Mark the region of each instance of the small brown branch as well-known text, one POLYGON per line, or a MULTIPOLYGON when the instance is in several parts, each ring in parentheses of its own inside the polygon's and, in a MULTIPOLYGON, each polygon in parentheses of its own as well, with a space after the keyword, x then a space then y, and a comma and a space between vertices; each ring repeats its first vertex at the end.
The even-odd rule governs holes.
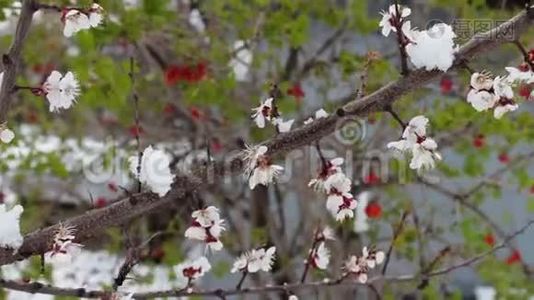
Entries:
POLYGON ((244 282, 248 274, 248 270, 245 269, 242 273, 242 276, 239 281, 237 285, 236 286, 236 290, 241 290, 242 285, 244 282))
POLYGON ((407 127, 407 123, 405 123, 400 117, 393 109, 391 105, 385 108, 385 111, 389 113, 401 126, 402 130, 405 131, 403 130, 407 127))
POLYGON ((406 42, 404 34, 402 31, 402 26, 404 22, 401 21, 401 14, 399 9, 400 5, 398 4, 398 0, 395 0, 396 17, 395 25, 397 37, 397 41, 399 49, 401 61, 401 74, 406 77, 409 73, 408 62, 408 57, 406 49, 406 42))
POLYGON ((393 231, 393 235, 389 248, 388 248, 381 273, 385 275, 395 244, 396 240, 402 231, 407 217, 410 213, 408 210, 405 210, 401 216, 400 220, 397 225, 394 229, 393 231))
POLYGON ((134 104, 134 110, 135 114, 134 117, 135 129, 135 133, 136 147, 138 155, 138 163, 136 171, 137 171, 137 181, 138 185, 137 192, 141 194, 142 188, 142 184, 140 180, 141 169, 143 152, 141 151, 140 138, 140 133, 141 129, 140 125, 139 108, 139 97, 135 88, 135 61, 133 55, 130 59, 130 69, 128 75, 130 80, 131 86, 131 96, 133 100, 134 104))
POLYGON ((534 61, 532 61, 529 57, 528 51, 526 49, 519 40, 514 40, 513 42, 521 53, 523 57, 525 63, 527 63, 532 71, 534 71, 534 61))

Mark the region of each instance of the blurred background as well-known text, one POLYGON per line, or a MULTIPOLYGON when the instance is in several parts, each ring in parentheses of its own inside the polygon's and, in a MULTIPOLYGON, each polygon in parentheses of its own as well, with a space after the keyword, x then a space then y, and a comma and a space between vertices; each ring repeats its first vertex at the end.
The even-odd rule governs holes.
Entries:
MULTIPOLYGON (((142 149, 151 144, 172 154, 172 170, 185 171, 211 157, 221 161, 247 144, 255 144, 274 136, 274 128, 258 129, 250 119, 251 110, 267 97, 273 83, 282 91, 278 106, 284 118, 295 118, 294 129, 321 107, 331 113, 342 104, 354 99, 357 91, 366 95, 400 76, 397 40, 379 34, 380 11, 387 9, 391 1, 343 0, 102 0, 97 2, 106 10, 103 26, 83 31, 68 39, 63 36, 60 14, 53 11, 36 12, 17 81, 21 85, 39 86, 52 70, 73 71, 81 83, 82 93, 73 109, 51 114, 44 99, 23 91, 17 93, 8 124, 17 136, 11 144, 0 144, 0 203, 23 203, 22 231, 26 233, 127 197, 124 191, 135 184, 128 171, 127 158, 136 153, 135 135, 139 134, 142 149), (139 96, 140 127, 135 126, 131 83, 128 75, 131 56, 137 65, 135 90, 139 96)), ((397 101, 394 107, 404 121, 422 113, 431 120, 430 128, 444 157, 429 181, 422 180, 402 162, 388 154, 385 144, 398 138, 402 130, 389 114, 376 114, 344 124, 333 134, 320 141, 326 158, 344 157, 346 174, 352 178, 360 203, 355 220, 337 224, 324 207, 325 197, 306 186, 315 176, 320 162, 314 147, 306 147, 274 159, 287 170, 276 185, 250 191, 245 179, 238 175, 204 189, 198 198, 133 221, 129 229, 136 240, 145 240, 157 233, 143 253, 142 263, 135 267, 122 289, 132 291, 149 291, 173 288, 173 267, 188 257, 204 252, 204 246, 185 240, 183 233, 190 222, 190 211, 206 205, 217 205, 228 227, 222 238, 226 249, 211 256, 213 271, 198 284, 203 288, 232 288, 240 277, 229 272, 234 258, 242 251, 268 244, 277 246, 277 260, 272 273, 249 277, 246 286, 298 281, 317 223, 335 228, 337 240, 328 244, 333 256, 328 271, 312 271, 309 281, 338 277, 343 259, 372 244, 385 251, 391 243, 394 229, 404 211, 410 212, 395 244, 388 275, 417 274, 459 262, 491 248, 534 217, 534 175, 532 166, 534 134, 532 86, 521 86, 515 95, 523 103, 520 109, 497 121, 489 114, 478 113, 464 100, 469 88, 469 72, 456 70, 397 101)), ((527 299, 534 296, 534 230, 530 230, 481 262, 425 282, 387 283, 378 287, 387 299, 495 299, 527 299)), ((109 288, 125 256, 125 241, 121 228, 113 228, 89 241, 71 264, 49 264, 41 275, 39 257, 1 268, 1 278, 41 280, 65 287, 109 288)), ((454 25, 458 45, 512 17, 522 9, 525 1, 499 0, 416 0, 399 2, 412 8, 412 26, 424 29, 438 21, 454 25)), ((505 74, 504 67, 520 65, 522 56, 511 43, 469 62, 474 70, 505 74)), ((367 288, 325 287, 318 290, 303 290, 297 294, 302 299, 375 299, 367 288)), ((21 2, 1 0, 0 47, 5 54, 12 39, 21 2)), ((50 299, 54 297, 2 290, 1 299, 50 299)), ((44 3, 71 6, 90 6, 92 1, 40 1, 44 3)), ((529 49, 534 46, 533 31, 523 35, 522 43, 529 49)), ((245 297, 249 299, 276 299, 284 296, 274 294, 245 297)))

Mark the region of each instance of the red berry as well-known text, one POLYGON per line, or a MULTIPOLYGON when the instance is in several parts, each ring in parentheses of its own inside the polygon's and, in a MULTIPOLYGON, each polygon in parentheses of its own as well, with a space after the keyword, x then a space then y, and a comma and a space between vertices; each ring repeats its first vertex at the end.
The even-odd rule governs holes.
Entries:
POLYGON ((530 193, 533 194, 534 194, 534 186, 533 184, 530 188, 530 193))
POLYGON ((3 204, 5 200, 5 194, 2 192, 0 192, 0 204, 3 204))
POLYGON ((107 204, 107 199, 103 197, 100 197, 96 199, 95 203, 95 207, 98 208, 102 208, 106 206, 107 204))
POLYGON ((524 98, 527 99, 529 98, 532 91, 532 88, 528 85, 524 84, 520 86, 519 91, 519 95, 524 98))
POLYGON ((522 259, 521 254, 518 250, 513 250, 513 252, 508 256, 506 260, 506 264, 511 265, 515 263, 517 263, 521 262, 522 259))
POLYGON ((164 107, 163 111, 166 116, 170 117, 174 116, 177 110, 176 106, 175 105, 171 103, 167 103, 164 107))
POLYGON ((190 112, 192 118, 198 121, 204 118, 204 115, 202 111, 197 108, 193 106, 189 108, 190 112))
POLYGON ((287 93, 292 96, 296 98, 295 99, 299 104, 302 100, 302 99, 305 95, 305 94, 300 84, 299 83, 295 83, 290 89, 288 89, 287 93))
POLYGON ((453 86, 453 82, 450 78, 445 76, 446 77, 442 77, 440 84, 441 93, 444 94, 449 94, 452 90, 453 86))
POLYGON ((510 159, 507 153, 504 152, 499 154, 498 159, 500 162, 504 164, 509 163, 510 159))
POLYGON ((476 148, 480 148, 484 147, 485 143, 485 136, 481 134, 478 134, 473 141, 473 146, 476 148))
POLYGON ((376 201, 373 201, 369 203, 365 209, 365 211, 366 215, 370 218, 378 218, 381 216, 382 212, 382 208, 380 204, 376 201))
POLYGON ((107 186, 110 191, 114 192, 118 192, 118 188, 116 184, 113 182, 109 182, 107 186))
POLYGON ((491 233, 487 233, 484 237, 484 241, 488 246, 493 247, 495 244, 495 238, 491 233))
POLYGON ((144 132, 142 127, 140 126, 133 125, 128 128, 130 129, 128 129, 131 136, 136 137, 142 135, 144 132))
POLYGON ((171 65, 165 70, 164 75, 165 85, 170 86, 174 85, 178 82, 183 78, 183 68, 179 66, 175 65, 171 65))
POLYGON ((380 182, 380 177, 377 176, 374 171, 370 171, 369 175, 366 176, 363 180, 365 184, 371 185, 376 184, 380 182))

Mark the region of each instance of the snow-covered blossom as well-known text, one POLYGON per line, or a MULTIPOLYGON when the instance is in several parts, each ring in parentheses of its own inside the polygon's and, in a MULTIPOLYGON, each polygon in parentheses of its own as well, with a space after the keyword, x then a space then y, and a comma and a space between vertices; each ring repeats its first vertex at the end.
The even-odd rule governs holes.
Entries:
POLYGON ((341 166, 344 162, 343 158, 338 157, 328 161, 324 165, 322 164, 317 178, 310 180, 308 186, 313 187, 317 191, 322 192, 326 192, 324 187, 324 183, 328 177, 336 173, 341 172, 341 166))
POLYGON ((243 253, 241 256, 237 258, 233 265, 231 272, 234 273, 240 271, 245 271, 245 270, 249 273, 255 273, 259 271, 269 272, 271 270, 276 250, 277 249, 273 246, 267 249, 263 248, 258 249, 254 249, 248 252, 243 253))
POLYGON ((266 121, 270 121, 272 118, 272 112, 273 98, 269 98, 262 102, 259 107, 251 109, 254 111, 254 112, 251 117, 259 128, 264 128, 265 126, 266 121))
POLYGON ((357 206, 357 202, 350 192, 351 188, 351 181, 342 173, 337 173, 327 178, 326 182, 325 180, 324 186, 327 191, 327 198, 326 207, 336 219, 338 221, 342 221, 347 218, 354 218, 354 210, 357 206))
POLYGON ((7 128, 0 126, 0 141, 4 143, 9 143, 14 139, 15 135, 13 131, 8 128, 7 128))
POLYGON ((16 250, 21 246, 23 242, 23 238, 20 232, 20 217, 24 209, 21 205, 16 205, 8 210, 6 204, 0 204, 0 220, 2 220, 2 224, 0 227, 0 247, 5 247, 10 248, 16 250))
POLYGON ((190 227, 185 232, 185 237, 197 240, 204 241, 211 250, 218 251, 222 249, 223 245, 220 239, 221 232, 225 230, 224 226, 224 220, 220 219, 219 210, 214 206, 210 206, 206 208, 192 212, 193 221, 190 227))
POLYGON ((398 22, 402 22, 404 18, 408 17, 411 13, 411 9, 406 7, 401 7, 403 6, 396 7, 396 5, 390 5, 390 6, 387 12, 383 11, 381 12, 382 18, 379 24, 380 27, 382 27, 381 33, 387 37, 391 31, 396 32, 396 26, 398 22), (400 13, 400 18, 397 18, 397 8, 400 13))
POLYGON ((289 132, 293 123, 294 123, 294 119, 283 121, 282 118, 275 118, 273 121, 274 125, 277 126, 278 129, 280 133, 289 132))
MULTIPOLYGON (((317 119, 324 118, 328 117, 328 113, 323 109, 322 108, 318 110, 317 110, 314 115, 315 119, 317 119)), ((304 121, 305 126, 306 125, 312 123, 314 120, 314 118, 311 117, 304 121)))
POLYGON ((354 255, 350 257, 344 264, 344 270, 346 273, 346 275, 355 275, 358 281, 363 284, 367 282, 369 270, 373 269, 384 261, 385 257, 384 253, 382 251, 378 251, 373 248, 369 249, 365 246, 362 251, 362 256, 358 256, 354 255))
POLYGON ((437 143, 431 138, 426 136, 426 127, 429 121, 425 116, 415 116, 409 123, 403 132, 402 139, 398 141, 388 143, 387 148, 396 150, 401 153, 409 153, 412 155, 412 159, 410 163, 410 168, 416 170, 421 171, 434 168, 436 160, 441 160, 441 156, 437 151, 437 143))
POLYGON ((75 101, 80 92, 79 84, 72 72, 67 72, 64 77, 59 71, 53 70, 43 85, 42 88, 50 105, 49 110, 52 112, 58 111, 61 109, 66 109, 70 108, 75 101))
POLYGON ((46 254, 48 258, 54 259, 58 259, 64 261, 68 261, 78 254, 83 246, 83 245, 74 242, 75 236, 75 231, 74 227, 60 223, 55 233, 53 240, 52 248, 46 254))
MULTIPOLYGON (((173 181, 173 177, 170 170, 170 156, 164 151, 152 148, 152 146, 148 146, 142 153, 140 171, 138 180, 143 183, 148 185, 151 191, 162 197, 171 189, 171 185, 173 181)), ((134 155, 129 158, 130 171, 137 177, 138 173, 139 159, 138 155, 134 155)))
POLYGON ((298 300, 299 298, 295 295, 293 294, 289 296, 288 299, 289 300, 298 300))
POLYGON ((178 278, 185 279, 189 282, 197 279, 203 276, 206 272, 210 271, 211 267, 209 262, 206 257, 202 256, 194 260, 187 261, 175 266, 174 270, 178 278))
POLYGON ((266 155, 268 148, 263 145, 256 147, 251 147, 247 146, 247 148, 244 152, 243 157, 245 165, 245 175, 249 177, 249 185, 250 189, 254 189, 257 184, 267 185, 272 182, 275 177, 279 175, 284 168, 280 166, 272 164, 270 157, 266 155))
POLYGON ((443 23, 434 24, 429 30, 421 31, 413 30, 410 34, 411 43, 406 46, 406 50, 411 62, 418 68, 424 68, 427 70, 432 70, 437 69, 446 72, 452 65, 454 60, 454 56, 458 49, 458 46, 454 44, 454 39, 456 36, 451 26, 443 23))
POLYGON ((103 15, 104 9, 98 4, 94 3, 89 9, 85 11, 75 8, 64 11, 62 18, 64 25, 63 33, 65 37, 70 37, 74 34, 82 30, 90 29, 91 27, 95 27, 99 26, 103 19, 103 15))
POLYGON ((313 266, 319 269, 325 270, 327 267, 330 261, 330 251, 326 247, 324 242, 321 242, 318 247, 312 250, 311 257, 311 262, 313 266))

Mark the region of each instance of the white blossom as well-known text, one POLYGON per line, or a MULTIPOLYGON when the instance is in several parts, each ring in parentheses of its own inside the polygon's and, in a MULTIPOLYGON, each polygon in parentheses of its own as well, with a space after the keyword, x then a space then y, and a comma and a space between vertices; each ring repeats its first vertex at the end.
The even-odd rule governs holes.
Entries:
POLYGON ((253 54, 251 50, 246 46, 246 41, 242 40, 238 40, 234 42, 233 52, 235 50, 235 57, 230 60, 229 65, 233 70, 235 77, 236 81, 246 81, 250 79, 249 75, 250 65, 253 59, 253 54))
POLYGON ((299 298, 295 295, 293 294, 289 296, 288 299, 289 300, 298 300, 299 298))
POLYGON ((89 19, 90 27, 96 27, 100 25, 102 23, 104 10, 99 4, 95 3, 94 2, 89 10, 89 19))
POLYGON ((197 279, 201 277, 211 269, 211 266, 209 262, 206 257, 202 256, 194 260, 190 260, 175 266, 174 270, 179 279, 185 279, 188 281, 192 281, 197 279))
POLYGON ((326 247, 324 243, 325 242, 321 242, 317 248, 313 250, 313 252, 311 256, 312 258, 312 263, 316 268, 324 270, 326 269, 330 261, 330 252, 326 247))
POLYGON ((421 172, 421 171, 434 168, 436 160, 442 160, 441 156, 437 151, 437 144, 433 139, 426 136, 426 128, 429 122, 427 118, 423 116, 416 116, 411 120, 405 129, 401 140, 388 143, 387 147, 395 150, 401 153, 409 153, 412 155, 412 159, 410 163, 410 168, 421 172))
POLYGON ((523 82, 528 84, 533 83, 534 83, 534 72, 531 70, 523 71, 517 68, 513 67, 505 67, 506 71, 509 73, 507 77, 507 81, 514 82, 518 81, 523 82))
POLYGON ((486 90, 486 91, 490 90, 493 86, 493 80, 490 75, 484 72, 480 73, 476 72, 474 73, 473 73, 470 80, 470 84, 473 89, 477 91, 482 90, 486 90))
POLYGON ((62 17, 64 24, 63 34, 67 37, 71 37, 74 34, 82 30, 90 29, 92 27, 97 27, 102 23, 104 10, 101 6, 94 2, 91 7, 87 11, 83 11, 78 9, 70 9, 66 11, 62 17))
POLYGON ((61 109, 66 109, 70 108, 75 101, 80 92, 79 84, 72 72, 67 72, 64 77, 59 71, 53 70, 43 85, 43 90, 50 105, 49 110, 52 112, 58 111, 61 109))
POLYGON ((331 160, 327 161, 325 165, 321 165, 321 169, 317 177, 311 180, 307 185, 314 188, 314 190, 322 192, 326 192, 324 185, 324 183, 328 177, 336 173, 342 172, 341 166, 345 160, 339 157, 331 160))
POLYGON ((16 205, 8 210, 6 204, 0 204, 0 220, 2 220, 2 224, 0 227, 0 247, 5 247, 10 248, 16 250, 21 246, 23 242, 23 238, 20 232, 20 216, 24 210, 21 205, 16 205))
POLYGON ((326 190, 328 191, 328 195, 326 205, 327 208, 336 219, 338 221, 342 221, 347 218, 354 218, 354 210, 357 206, 357 202, 354 198, 350 192, 351 188, 351 182, 343 173, 338 173, 331 176, 326 180, 324 185, 326 190))
POLYGON ((70 226, 60 223, 55 233, 51 250, 46 253, 46 256, 50 259, 54 259, 65 262, 70 262, 72 258, 79 254, 83 245, 74 242, 75 236, 75 231, 74 227, 70 226))
POLYGON ((384 252, 380 251, 369 251, 367 247, 362 248, 362 254, 363 258, 367 261, 367 266, 371 269, 380 264, 384 261, 385 257, 385 256, 384 252))
POLYGON ((197 9, 193 9, 190 11, 189 18, 189 23, 198 31, 196 32, 203 33, 205 30, 205 25, 199 10, 197 9))
MULTIPOLYGON (((143 183, 148 185, 151 191, 162 197, 171 189, 171 185, 173 181, 173 177, 170 170, 170 156, 164 151, 152 148, 152 146, 148 146, 142 153, 141 162, 141 167, 138 180, 143 183)), ((130 170, 137 178, 138 172, 139 159, 137 155, 129 157, 130 170)))
POLYGON ((220 251, 224 246, 220 240, 221 233, 225 230, 224 225, 224 220, 220 219, 217 207, 210 206, 205 209, 197 210, 192 213, 193 221, 192 225, 185 231, 185 237, 196 240, 204 241, 207 247, 214 251, 220 251))
POLYGON ((280 166, 272 164, 270 158, 266 155, 265 155, 268 149, 265 145, 255 147, 249 147, 248 145, 243 155, 245 163, 245 175, 249 177, 249 185, 250 189, 254 189, 255 186, 259 184, 265 185, 265 186, 272 182, 275 177, 279 175, 284 168, 280 166))
POLYGON ((274 246, 267 249, 263 248, 258 249, 254 249, 239 256, 234 263, 231 272, 234 273, 240 271, 246 271, 250 273, 255 273, 261 270, 261 271, 270 272, 273 262, 276 249, 274 246))
POLYGON ((8 128, 3 128, 3 130, 0 126, 0 141, 2 141, 4 143, 9 143, 14 139, 15 135, 13 131, 8 128))
POLYGON ((88 29, 92 26, 88 16, 83 12, 79 10, 75 9, 70 9, 65 13, 63 18, 64 22, 64 28, 63 33, 65 37, 70 37, 74 34, 82 30, 88 29))
POLYGON ((248 262, 247 266, 248 272, 253 273, 257 272, 261 270, 265 272, 269 272, 271 270, 276 250, 277 249, 273 246, 267 249, 263 248, 259 249, 253 249, 250 253, 248 258, 248 262))
POLYGON ((366 283, 368 279, 368 272, 384 261, 385 257, 384 252, 371 249, 370 250, 365 246, 362 251, 362 256, 358 256, 354 255, 350 256, 348 260, 344 263, 344 269, 347 275, 354 275, 360 283, 366 283))
POLYGON ((495 103, 499 100, 499 97, 494 94, 489 92, 485 90, 478 91, 472 88, 467 95, 467 101, 478 111, 485 111, 494 107, 495 103))
POLYGON ((514 96, 513 90, 511 86, 509 81, 502 77, 499 76, 494 79, 493 83, 493 87, 495 95, 500 97, 503 98, 512 99, 514 96))
POLYGON ((503 105, 498 105, 494 110, 494 116, 496 119, 500 119, 505 113, 517 110, 519 106, 516 104, 512 103, 508 103, 503 105))
POLYGON ((268 99, 261 103, 259 107, 251 109, 255 112, 252 114, 252 118, 256 124, 259 128, 264 128, 265 126, 266 121, 270 121, 271 119, 272 106, 274 98, 268 98, 268 99))
POLYGON ((401 18, 406 18, 412 13, 410 8, 399 6, 397 9, 396 5, 390 5, 388 11, 389 12, 381 12, 382 18, 380 22, 379 21, 379 26, 382 27, 381 33, 387 37, 391 31, 396 32, 395 23, 397 18, 397 14, 396 12, 398 8, 401 18))
POLYGON ((407 53, 412 63, 418 68, 424 68, 427 70, 432 70, 436 69, 446 72, 452 65, 454 60, 454 56, 457 51, 458 47, 454 42, 455 34, 453 31, 451 26, 443 23, 439 23, 425 31, 412 31, 411 34, 413 41, 406 46, 407 53))

